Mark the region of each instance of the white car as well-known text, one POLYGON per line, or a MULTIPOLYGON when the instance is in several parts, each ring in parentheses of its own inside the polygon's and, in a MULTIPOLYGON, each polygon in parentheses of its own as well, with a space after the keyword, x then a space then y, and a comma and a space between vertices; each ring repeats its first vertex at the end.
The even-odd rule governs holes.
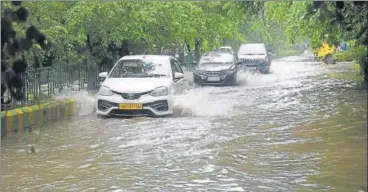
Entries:
POLYGON ((161 55, 129 55, 121 58, 114 66, 110 72, 103 72, 99 74, 99 78, 105 78, 101 86, 97 96, 97 105, 96 114, 104 116, 165 116, 173 114, 173 95, 182 91, 183 87, 184 73, 177 59, 171 56, 161 55))
POLYGON ((232 48, 233 47, 228 46, 224 46, 222 47, 221 47, 217 50, 219 51, 228 52, 232 54, 234 54, 234 52, 232 48))

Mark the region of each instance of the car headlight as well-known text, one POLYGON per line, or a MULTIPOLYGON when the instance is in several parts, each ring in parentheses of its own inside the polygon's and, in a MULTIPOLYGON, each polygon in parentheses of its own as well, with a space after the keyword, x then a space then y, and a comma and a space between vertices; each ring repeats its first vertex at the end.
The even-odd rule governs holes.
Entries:
POLYGON ((193 72, 196 74, 200 75, 204 75, 205 73, 205 71, 199 70, 194 70, 193 72))
POLYGON ((226 73, 224 74, 230 74, 235 73, 236 69, 235 71, 235 65, 231 66, 228 70, 223 71, 226 73))
POLYGON ((235 73, 235 70, 227 70, 226 69, 225 74, 231 74, 235 73))
POLYGON ((261 60, 260 63, 262 65, 266 64, 267 62, 267 60, 261 60))
POLYGON ((169 92, 167 87, 159 87, 155 89, 149 93, 150 95, 155 97, 168 95, 169 92))
POLYGON ((101 86, 101 88, 99 90, 98 94, 101 95, 105 96, 109 96, 113 95, 113 93, 109 88, 105 86, 101 86))

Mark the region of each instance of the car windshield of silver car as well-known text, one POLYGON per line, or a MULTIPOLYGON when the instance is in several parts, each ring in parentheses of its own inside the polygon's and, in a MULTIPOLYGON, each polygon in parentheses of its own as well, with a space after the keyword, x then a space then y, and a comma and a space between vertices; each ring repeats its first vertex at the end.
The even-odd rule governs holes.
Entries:
POLYGON ((234 61, 234 59, 232 55, 230 54, 209 54, 202 56, 199 63, 200 65, 213 64, 232 64, 234 61))

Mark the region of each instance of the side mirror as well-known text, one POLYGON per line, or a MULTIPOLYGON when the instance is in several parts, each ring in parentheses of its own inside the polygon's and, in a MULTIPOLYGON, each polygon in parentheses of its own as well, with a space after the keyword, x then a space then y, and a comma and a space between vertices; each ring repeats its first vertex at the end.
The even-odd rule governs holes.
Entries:
POLYGON ((192 61, 192 64, 195 65, 197 64, 197 61, 192 61))
POLYGON ((99 77, 102 78, 106 78, 108 74, 108 72, 101 72, 100 74, 99 72, 99 77))
POLYGON ((178 80, 179 79, 184 78, 184 74, 183 73, 175 72, 174 75, 174 79, 178 80))

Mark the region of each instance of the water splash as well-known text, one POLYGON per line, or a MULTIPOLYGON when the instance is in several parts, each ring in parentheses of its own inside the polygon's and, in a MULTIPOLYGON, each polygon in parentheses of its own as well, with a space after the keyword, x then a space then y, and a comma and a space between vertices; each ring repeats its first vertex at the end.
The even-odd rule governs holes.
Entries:
POLYGON ((96 110, 96 99, 94 95, 95 94, 91 94, 84 90, 80 91, 64 91, 54 97, 57 99, 71 98, 75 100, 76 102, 76 111, 77 116, 86 116, 94 114, 96 110))
POLYGON ((199 88, 194 88, 187 90, 185 94, 178 95, 174 97, 174 115, 187 116, 222 116, 231 114, 230 111, 232 107, 236 102, 229 101, 229 98, 224 98, 219 91, 226 92, 232 91, 229 89, 216 89, 216 87, 197 87, 199 88))

